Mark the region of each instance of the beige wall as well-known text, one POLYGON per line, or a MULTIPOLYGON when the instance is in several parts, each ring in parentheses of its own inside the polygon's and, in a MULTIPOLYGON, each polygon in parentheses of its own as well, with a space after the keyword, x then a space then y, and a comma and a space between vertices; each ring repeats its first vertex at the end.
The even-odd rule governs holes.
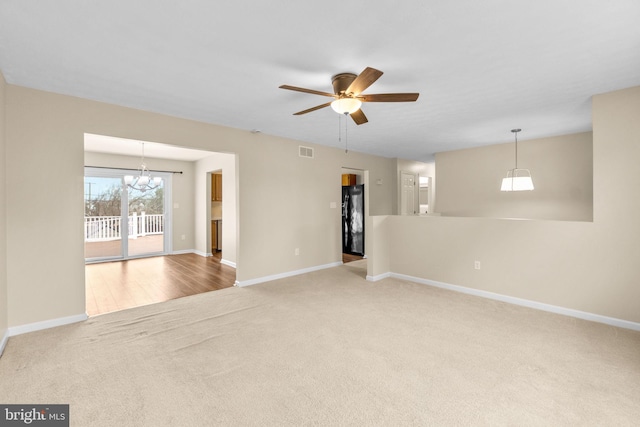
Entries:
POLYGON ((366 227, 369 231, 367 240, 366 241, 368 258, 367 259, 367 275, 373 277, 385 274, 391 271, 390 260, 390 252, 391 248, 389 242, 390 236, 389 225, 391 216, 371 216, 367 218, 366 227))
POLYGON ((315 148, 315 159, 298 158, 298 142, 281 138, 187 120, 15 86, 7 85, 6 137, 7 155, 7 272, 9 327, 80 314, 85 312, 83 243, 81 222, 82 218, 84 149, 83 134, 88 133, 163 143, 212 151, 237 154, 238 217, 237 278, 241 282, 341 261, 340 229, 341 167, 367 170, 372 181, 382 178, 384 185, 370 185, 369 192, 370 213, 377 215, 391 214, 395 201, 391 195, 395 172, 394 160, 305 143, 315 148), (38 269, 33 268, 34 254, 38 254, 38 269), (33 208, 35 200, 47 209, 33 208), (300 248, 300 255, 294 256, 294 248, 300 248), (330 202, 336 202, 336 208, 330 208, 330 202))
POLYGON ((593 221, 593 157, 592 132, 576 134, 518 142, 518 167, 530 169, 535 187, 535 191, 509 192, 500 192, 500 185, 508 170, 513 168, 515 163, 513 143, 495 145, 440 153, 436 153, 437 193, 436 211, 448 216, 543 219, 557 220, 593 221))
MULTIPOLYGON (((184 173, 172 175, 172 220, 173 226, 172 233, 172 251, 195 250, 194 199, 195 166, 193 162, 179 161, 167 159, 158 159, 146 157, 145 159, 148 167, 153 170, 180 171, 184 173), (186 240, 180 239, 183 234, 186 240), (179 207, 175 208, 176 202, 179 207)), ((91 152, 84 152, 85 166, 125 168, 137 169, 140 165, 140 157, 91 152)))
MULTIPOLYGON (((638 217, 640 198, 636 197, 640 173, 637 163, 640 153, 640 86, 593 97, 593 171, 594 217, 592 222, 449 217, 388 217, 372 238, 374 246, 387 246, 390 259, 370 259, 370 275, 382 274, 387 263, 390 272, 461 286, 634 322, 640 322, 640 289, 637 263, 640 258, 640 223, 638 217), (481 270, 473 269, 476 260, 481 262, 481 270)), ((440 186, 438 197, 445 199, 440 186)), ((486 159, 480 158, 475 161, 481 163, 486 159)))
POLYGON ((0 173, 0 343, 4 337, 8 327, 7 280, 6 257, 7 259, 6 230, 7 223, 6 218, 6 158, 5 153, 6 149, 5 136, 5 104, 6 100, 5 89, 6 85, 3 74, 0 71, 0 166, 1 164, 0 173))

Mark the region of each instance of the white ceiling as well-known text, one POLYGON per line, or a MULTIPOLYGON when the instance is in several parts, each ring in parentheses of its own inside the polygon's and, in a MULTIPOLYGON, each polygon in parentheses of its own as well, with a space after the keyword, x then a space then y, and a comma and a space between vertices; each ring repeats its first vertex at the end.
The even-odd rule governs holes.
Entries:
POLYGON ((166 144, 142 141, 99 135, 85 133, 84 138, 84 147, 85 151, 124 155, 141 157, 144 149, 144 158, 154 158, 169 159, 183 161, 194 161, 202 159, 212 155, 213 152, 179 147, 166 144))
POLYGON ((281 83, 331 92, 331 76, 340 72, 361 72, 367 65, 386 72, 366 93, 420 92, 417 103, 370 103, 363 106, 370 123, 348 128, 349 149, 390 157, 429 160, 435 152, 512 141, 511 128, 521 127, 520 140, 591 130, 590 96, 640 84, 640 0, 407 0, 403 1, 325 0, 321 2, 237 0, 232 2, 201 0, 113 0, 104 2, 80 0, 0 0, 0 67, 9 83, 218 124, 332 146, 344 146, 338 139, 338 116, 329 107, 300 117, 291 113, 326 102, 328 98, 278 89, 281 83))

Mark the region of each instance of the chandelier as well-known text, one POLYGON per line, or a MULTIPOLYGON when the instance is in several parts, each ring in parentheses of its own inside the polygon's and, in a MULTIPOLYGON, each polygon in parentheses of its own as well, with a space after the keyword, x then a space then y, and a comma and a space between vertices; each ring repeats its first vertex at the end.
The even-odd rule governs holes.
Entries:
POLYGON ((162 182, 162 177, 151 177, 150 171, 147 169, 144 158, 144 143, 142 143, 142 153, 141 164, 139 168, 139 172, 138 176, 128 175, 124 176, 124 181, 127 186, 133 189, 144 192, 158 188, 162 182))

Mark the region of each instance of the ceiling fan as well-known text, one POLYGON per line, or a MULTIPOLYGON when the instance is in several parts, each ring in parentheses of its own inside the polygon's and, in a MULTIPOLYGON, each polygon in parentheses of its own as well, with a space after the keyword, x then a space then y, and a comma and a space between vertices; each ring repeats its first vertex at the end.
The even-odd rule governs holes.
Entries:
POLYGON ((412 102, 417 100, 419 93, 398 93, 376 94, 365 95, 361 93, 374 83, 384 73, 374 68, 367 67, 358 75, 351 73, 341 73, 332 77, 332 82, 334 93, 325 92, 309 89, 286 85, 279 86, 279 88, 324 96, 334 98, 334 100, 305 110, 294 113, 294 115, 301 115, 330 106, 340 114, 349 114, 356 124, 359 125, 369 122, 367 118, 360 108, 363 102, 412 102))

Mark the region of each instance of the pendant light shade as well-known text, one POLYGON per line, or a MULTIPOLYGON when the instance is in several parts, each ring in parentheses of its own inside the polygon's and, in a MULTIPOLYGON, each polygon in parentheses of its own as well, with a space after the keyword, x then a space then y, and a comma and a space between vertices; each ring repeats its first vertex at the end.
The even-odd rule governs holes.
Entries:
POLYGON ((518 168, 517 159, 518 159, 517 150, 517 133, 521 131, 521 129, 512 129, 511 132, 513 132, 515 137, 515 168, 508 171, 507 173, 507 177, 503 178, 500 191, 529 191, 534 190, 534 187, 530 171, 527 169, 522 169, 518 168))
POLYGON ((515 169, 508 171, 507 177, 503 178, 501 187, 501 191, 522 191, 533 190, 534 186, 532 180, 529 170, 525 169, 515 169), (518 174, 523 174, 523 176, 518 176, 518 174))
POLYGON ((341 98, 334 100, 331 104, 332 109, 336 112, 340 114, 351 114, 360 109, 362 103, 359 99, 351 98, 345 97, 347 98, 341 98))

